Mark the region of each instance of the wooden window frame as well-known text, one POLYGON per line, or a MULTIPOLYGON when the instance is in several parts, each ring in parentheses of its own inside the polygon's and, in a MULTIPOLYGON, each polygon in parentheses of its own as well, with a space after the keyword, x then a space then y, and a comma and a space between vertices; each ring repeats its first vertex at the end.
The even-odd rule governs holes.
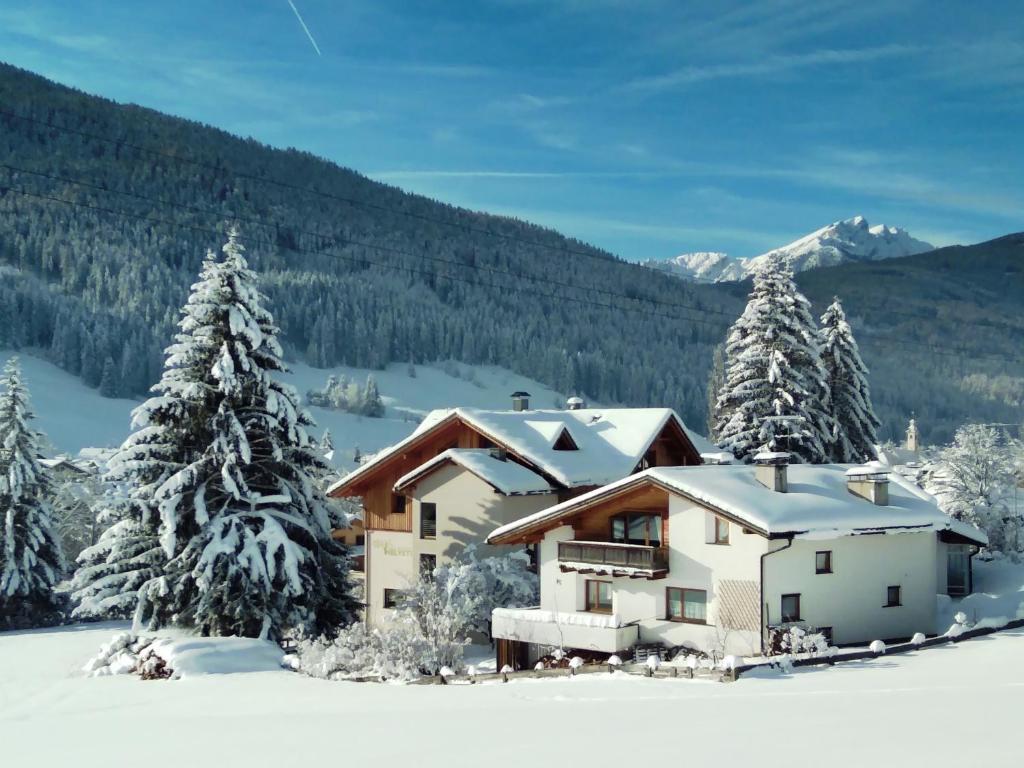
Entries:
MULTIPOLYGON (((587 579, 585 582, 585 611, 592 613, 609 614, 613 614, 613 605, 612 582, 593 579, 587 579), (607 585, 609 592, 609 605, 607 609, 601 607, 599 602, 596 607, 591 601, 591 584, 598 585, 607 585)), ((600 587, 596 587, 598 599, 600 596, 600 587)))
POLYGON ((887 585, 886 604, 882 607, 902 607, 902 589, 901 585, 887 585), (892 590, 896 590, 896 601, 892 602, 892 590))
POLYGON ((665 595, 666 607, 665 615, 667 620, 678 623, 683 623, 701 625, 707 625, 707 609, 708 603, 707 590, 693 588, 679 587, 666 587, 665 595), (698 592, 704 594, 705 619, 691 619, 685 617, 686 592, 698 592), (677 590, 680 594, 679 600, 682 613, 677 617, 673 616, 671 612, 671 593, 677 590))
POLYGON ((635 544, 641 546, 663 547, 665 539, 664 518, 661 513, 641 510, 626 510, 608 518, 608 542, 614 542, 632 544, 629 540, 630 525, 629 524, 630 518, 637 517, 655 518, 657 521, 659 540, 656 544, 650 540, 650 524, 648 520, 647 533, 644 544, 635 544), (621 540, 616 539, 614 533, 614 522, 619 519, 624 520, 624 527, 625 539, 621 540))
POLYGON ((815 551, 815 575, 829 574, 833 573, 832 558, 832 550, 815 551), (821 555, 825 555, 827 559, 826 567, 823 569, 818 566, 818 557, 821 555))
POLYGON ((382 605, 384 609, 392 610, 398 608, 398 598, 401 590, 392 588, 385 588, 383 592, 383 601, 382 605))
POLYGON ((713 539, 711 543, 715 545, 730 545, 730 524, 729 520, 716 514, 713 514, 713 539), (723 538, 720 534, 721 528, 724 525, 725 534, 723 538))
POLYGON ((802 616, 801 593, 787 593, 781 595, 780 604, 780 623, 786 624, 799 622, 802 621, 802 616), (796 616, 786 619, 784 607, 787 598, 795 598, 796 602, 796 616))

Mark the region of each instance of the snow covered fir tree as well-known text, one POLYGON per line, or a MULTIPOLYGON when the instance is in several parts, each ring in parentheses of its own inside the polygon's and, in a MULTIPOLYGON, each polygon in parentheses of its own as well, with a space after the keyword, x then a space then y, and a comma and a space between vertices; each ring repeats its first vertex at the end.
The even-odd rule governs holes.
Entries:
POLYGON ((285 371, 276 327, 247 263, 236 231, 232 230, 220 258, 208 252, 199 281, 193 286, 155 394, 134 412, 135 430, 111 465, 129 488, 121 517, 100 541, 110 553, 93 567, 98 578, 79 585, 79 594, 95 601, 117 601, 114 595, 100 596, 96 590, 116 575, 124 594, 137 592, 136 621, 157 628, 170 625, 188 626, 203 634, 278 638, 291 630, 320 635, 348 624, 354 616, 345 551, 331 539, 328 505, 314 478, 326 468, 306 430, 313 425, 292 389, 274 380, 270 374, 285 371), (133 540, 154 572, 139 587, 120 568, 133 540), (154 563, 148 543, 151 533, 158 534, 162 563, 154 563), (103 567, 113 566, 115 573, 103 575, 103 567))
POLYGON ((821 317, 822 357, 830 399, 833 432, 830 441, 829 451, 832 461, 839 463, 859 463, 875 459, 879 421, 874 413, 867 376, 868 371, 861 358, 858 346, 839 299, 836 298, 821 317))
POLYGON ((791 270, 777 254, 755 275, 752 293, 743 314, 733 325, 727 338, 725 378, 716 402, 715 436, 720 446, 740 459, 748 459, 761 450, 787 452, 799 459, 811 463, 824 463, 830 458, 828 448, 832 433, 826 376, 821 360, 820 339, 807 299, 798 291, 791 270))
POLYGON ((60 621, 60 611, 53 590, 65 571, 64 557, 50 508, 51 480, 41 461, 42 435, 29 426, 34 417, 30 407, 29 394, 23 382, 18 360, 14 357, 4 368, 0 394, 0 628, 30 626, 60 621))

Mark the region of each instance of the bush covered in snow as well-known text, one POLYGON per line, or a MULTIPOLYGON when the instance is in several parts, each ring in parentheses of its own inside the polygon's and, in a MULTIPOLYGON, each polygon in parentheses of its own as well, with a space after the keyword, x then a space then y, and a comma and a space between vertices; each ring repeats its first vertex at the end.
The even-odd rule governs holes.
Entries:
POLYGON ((311 405, 376 418, 384 417, 385 409, 374 377, 369 375, 363 387, 351 381, 344 375, 340 376, 330 375, 323 389, 307 391, 306 401, 311 405))
POLYGON ((357 621, 332 639, 321 638, 300 640, 295 653, 287 659, 291 667, 297 671, 318 678, 336 680, 352 679, 411 680, 422 675, 421 662, 425 654, 424 641, 407 624, 399 623, 385 633, 357 621))
POLYGON ((796 626, 770 629, 769 650, 770 655, 787 655, 805 653, 813 655, 825 654, 829 649, 829 644, 825 636, 821 633, 796 626))

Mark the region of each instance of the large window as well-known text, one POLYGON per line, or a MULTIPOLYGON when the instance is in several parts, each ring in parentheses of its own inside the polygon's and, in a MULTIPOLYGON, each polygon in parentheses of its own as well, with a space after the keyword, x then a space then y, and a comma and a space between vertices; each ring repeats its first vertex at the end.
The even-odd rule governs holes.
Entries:
POLYGON ((967 547, 962 545, 949 544, 947 548, 947 593, 952 596, 966 595, 969 591, 970 581, 970 557, 967 547))
POLYGON ((816 574, 828 574, 832 573, 832 551, 817 551, 815 558, 815 570, 816 574))
POLYGON ((670 587, 666 590, 667 612, 667 619, 681 622, 705 624, 707 620, 707 592, 703 590, 670 587))
POLYGON ((660 515, 653 515, 645 513, 626 513, 611 518, 611 540, 615 542, 653 546, 661 546, 662 535, 661 537, 662 520, 660 515))
POLYGON ((591 580, 586 580, 586 610, 590 612, 608 613, 612 613, 612 585, 610 582, 591 580))
POLYGON ((896 607, 901 605, 901 587, 897 585, 887 586, 887 601, 885 607, 896 607))
POLYGON ((797 622, 801 620, 800 594, 784 594, 781 598, 781 621, 784 623, 797 622))
POLYGON ((437 526, 437 508, 435 503, 420 502, 420 534, 422 539, 432 539, 436 538, 437 526))

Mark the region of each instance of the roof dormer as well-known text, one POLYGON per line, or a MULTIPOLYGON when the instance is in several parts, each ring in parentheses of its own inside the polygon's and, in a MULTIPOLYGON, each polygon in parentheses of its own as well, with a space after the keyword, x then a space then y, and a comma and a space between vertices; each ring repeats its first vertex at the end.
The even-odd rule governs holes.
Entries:
POLYGON ((579 450, 578 445, 572 437, 567 428, 563 427, 558 435, 552 445, 553 450, 560 451, 574 451, 579 450))

